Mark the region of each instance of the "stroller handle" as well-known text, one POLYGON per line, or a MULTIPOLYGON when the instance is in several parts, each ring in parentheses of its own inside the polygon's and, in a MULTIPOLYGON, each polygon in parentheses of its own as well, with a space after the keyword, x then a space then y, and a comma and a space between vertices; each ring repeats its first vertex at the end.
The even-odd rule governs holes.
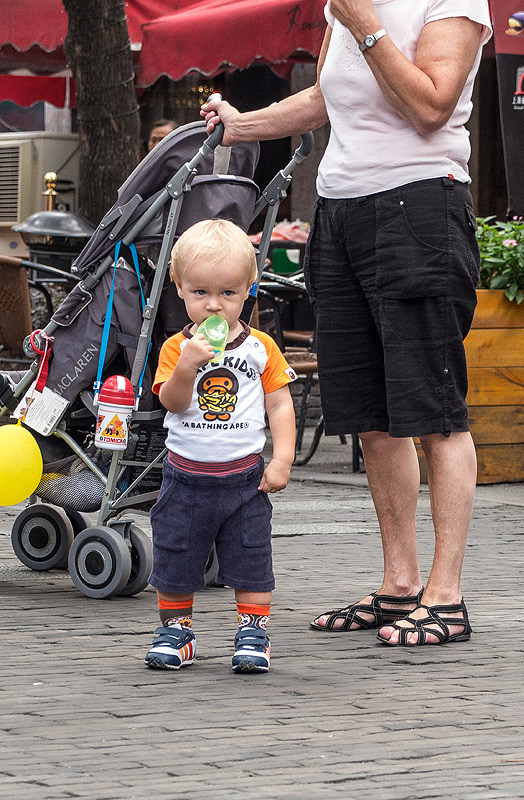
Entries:
POLYGON ((219 146, 222 140, 224 133, 224 126, 222 122, 218 123, 213 131, 205 141, 203 144, 212 150, 215 150, 217 146, 219 146))
POLYGON ((295 152, 295 154, 301 160, 305 158, 310 154, 313 147, 314 141, 314 136, 312 131, 301 134, 301 143, 295 152))
MULTIPOLYGON (((215 126, 214 130, 206 140, 204 144, 213 150, 221 143, 224 133, 224 126, 222 122, 218 122, 215 126)), ((219 93, 213 93, 208 97, 206 102, 213 101, 211 100, 220 102, 222 99, 222 95, 219 93)))

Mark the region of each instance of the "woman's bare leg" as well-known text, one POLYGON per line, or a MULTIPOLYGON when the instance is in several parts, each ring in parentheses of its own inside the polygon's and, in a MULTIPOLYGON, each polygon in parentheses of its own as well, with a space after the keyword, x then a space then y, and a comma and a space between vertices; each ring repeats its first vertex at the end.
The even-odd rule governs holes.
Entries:
MULTIPOLYGON (((422 585, 418 563, 416 539, 416 510, 420 478, 417 455, 412 438, 392 438, 386 433, 376 431, 360 434, 367 477, 381 532, 384 562, 384 578, 377 593, 398 596, 412 596, 418 593, 422 585)), ((324 625, 329 616, 327 612, 316 619, 315 624, 324 625)), ((362 617, 371 621, 373 617, 360 611, 362 617)), ((335 629, 342 626, 343 620, 337 620, 334 625, 335 629)), ((359 602, 369 604, 372 598, 368 596, 359 602)), ((349 629, 356 629, 361 626, 354 622, 349 629)), ((381 607, 388 608, 384 602, 381 607)))
MULTIPOLYGON (((476 455, 470 432, 453 433, 448 437, 438 434, 420 438, 427 462, 431 506, 435 535, 435 550, 433 564, 425 589, 422 601, 426 606, 458 604, 461 600, 460 578, 473 504, 476 481, 476 455)), ((399 632, 385 625, 380 631, 380 635, 394 642, 398 642, 399 632)), ((422 618, 428 615, 422 607, 411 615, 415 618, 422 618)), ((449 626, 451 634, 463 632, 462 626, 449 626)), ((416 644, 418 635, 408 635, 408 643, 416 644)), ((437 637, 428 634, 427 643, 438 643, 437 637)), ((409 622, 399 621, 398 625, 409 627, 409 622)))

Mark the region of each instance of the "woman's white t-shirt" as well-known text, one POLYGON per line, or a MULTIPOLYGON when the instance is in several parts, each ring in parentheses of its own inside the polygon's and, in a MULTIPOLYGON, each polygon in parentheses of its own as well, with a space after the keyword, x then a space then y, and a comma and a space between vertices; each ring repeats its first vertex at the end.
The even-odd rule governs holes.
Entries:
MULTIPOLYGON (((473 83, 481 58, 480 49, 453 114, 443 127, 431 134, 421 134, 400 117, 385 97, 354 37, 331 13, 328 2, 325 8, 325 16, 332 30, 328 51, 320 76, 320 84, 331 125, 329 142, 319 168, 317 183, 318 195, 329 198, 346 198, 366 195, 400 186, 413 181, 450 175, 461 182, 470 182, 467 165, 470 154, 469 135, 464 126, 471 113, 473 83)), ((490 18, 487 0, 373 0, 376 14, 391 40, 410 61, 414 62, 417 43, 424 25, 437 20, 453 17, 466 17, 484 26, 482 45, 491 35, 490 18)))

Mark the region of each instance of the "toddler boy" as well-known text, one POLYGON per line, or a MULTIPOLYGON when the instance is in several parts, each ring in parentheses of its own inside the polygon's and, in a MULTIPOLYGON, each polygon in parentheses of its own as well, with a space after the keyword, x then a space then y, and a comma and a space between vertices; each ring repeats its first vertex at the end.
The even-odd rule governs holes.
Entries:
POLYGON ((199 222, 183 233, 173 248, 170 275, 193 323, 167 340, 162 347, 153 387, 166 409, 167 451, 160 494, 151 512, 154 560, 150 582, 157 590, 161 626, 145 659, 147 667, 172 670, 193 663, 196 647, 192 626, 193 592, 205 588, 205 566, 215 543, 219 565, 217 581, 235 589, 239 624, 231 668, 236 672, 268 672, 270 663, 270 645, 267 629, 274 578, 271 551, 271 504, 267 494, 286 488, 294 455, 295 429, 294 411, 288 383, 296 377, 270 336, 251 328, 238 318, 257 274, 254 248, 245 232, 232 222, 216 219, 199 222), (229 324, 229 337, 224 354, 215 361, 213 348, 196 329, 205 319, 218 313, 229 324), (266 413, 272 436, 273 456, 265 468, 262 456, 266 413))

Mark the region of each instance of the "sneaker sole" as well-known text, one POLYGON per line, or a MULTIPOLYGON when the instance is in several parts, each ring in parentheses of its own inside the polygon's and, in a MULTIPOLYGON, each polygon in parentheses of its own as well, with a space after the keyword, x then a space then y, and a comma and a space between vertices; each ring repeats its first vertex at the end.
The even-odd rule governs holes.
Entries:
POLYGON ((144 661, 145 665, 150 668, 164 670, 177 670, 194 662, 194 659, 190 659, 182 662, 181 664, 175 665, 167 663, 159 657, 155 657, 144 661))
POLYGON ((269 665, 265 666, 254 664, 252 660, 246 657, 240 660, 232 666, 232 671, 237 672, 243 672, 250 673, 254 672, 267 673, 269 670, 269 665))

